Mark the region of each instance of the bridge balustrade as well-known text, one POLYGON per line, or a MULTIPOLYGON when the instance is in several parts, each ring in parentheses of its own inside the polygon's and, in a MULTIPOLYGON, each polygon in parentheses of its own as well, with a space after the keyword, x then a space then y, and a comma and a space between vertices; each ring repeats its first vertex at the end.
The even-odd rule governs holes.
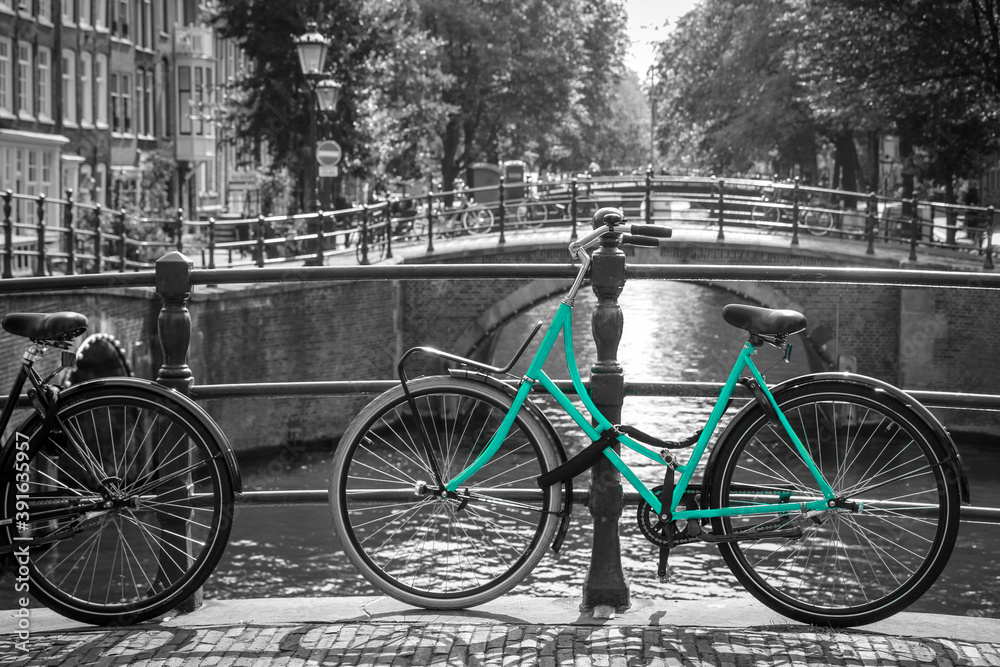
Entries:
POLYGON ((582 175, 556 180, 499 181, 498 185, 405 196, 334 211, 245 218, 185 219, 181 208, 168 220, 138 218, 91 203, 74 201, 72 189, 61 199, 3 192, 4 239, 2 277, 150 270, 156 258, 173 247, 200 256, 204 268, 272 265, 293 262, 321 265, 334 256, 349 255, 363 265, 390 259, 398 246, 417 246, 434 253, 436 242, 460 236, 492 234, 502 246, 510 233, 564 229, 573 241, 579 228, 600 206, 620 206, 629 218, 681 227, 716 228, 718 242, 724 242, 726 229, 785 237, 796 247, 804 235, 839 239, 865 244, 869 256, 889 247, 909 249, 909 261, 951 254, 982 256, 984 269, 994 268, 996 214, 993 208, 889 197, 756 179, 686 178, 657 175, 651 171, 612 177, 582 175))
MULTIPOLYGON (((266 268, 198 269, 181 252, 173 251, 157 261, 155 271, 94 275, 12 278, 5 282, 6 292, 43 292, 116 286, 154 287, 163 303, 158 326, 164 360, 156 381, 201 400, 255 397, 326 396, 378 393, 396 384, 390 380, 337 380, 314 382, 274 382, 206 385, 196 386, 187 359, 187 346, 191 338, 190 295, 195 285, 301 281, 390 280, 486 280, 532 278, 572 278, 577 272, 572 264, 432 265, 396 265, 313 267, 297 270, 293 277, 279 267, 266 268)), ((1000 274, 963 272, 825 267, 683 265, 632 265, 619 272, 628 279, 703 281, 762 280, 780 282, 862 284, 993 290, 1000 289, 1000 274)), ((715 397, 722 385, 704 382, 619 382, 617 387, 595 387, 593 378, 587 387, 601 393, 602 405, 613 408, 628 396, 715 397)), ((610 597, 628 599, 619 557, 596 545, 587 585, 602 593, 589 601, 599 605, 610 597)), ((910 392, 929 407, 1000 411, 1000 395, 926 391, 910 392)), ((244 492, 239 504, 327 503, 327 490, 302 490, 275 492, 244 492)), ((618 508, 639 502, 633 493, 622 495, 620 484, 606 481, 581 494, 580 500, 593 506, 618 508), (594 495, 609 493, 615 497, 607 499, 594 495)), ((1000 523, 1000 507, 962 507, 962 521, 1000 523)), ((599 295, 598 309, 618 308, 615 290, 594 277, 599 295)), ((604 521, 601 530, 617 530, 618 521, 604 521)), ((572 385, 567 379, 556 382, 564 391, 572 392, 572 385)), ((29 400, 24 396, 20 400, 27 408, 29 400)))

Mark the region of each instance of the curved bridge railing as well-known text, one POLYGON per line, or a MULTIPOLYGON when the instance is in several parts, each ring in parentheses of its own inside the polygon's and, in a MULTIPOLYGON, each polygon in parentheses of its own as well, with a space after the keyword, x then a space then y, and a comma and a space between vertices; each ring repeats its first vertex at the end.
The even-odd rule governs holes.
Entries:
POLYGON ((500 182, 491 186, 390 199, 339 210, 290 215, 188 220, 181 209, 170 219, 137 218, 90 203, 74 201, 71 189, 62 200, 3 192, 2 196, 3 247, 0 251, 3 278, 151 269, 156 258, 173 248, 201 258, 202 268, 257 266, 294 262, 322 266, 329 258, 347 256, 363 266, 390 258, 400 245, 419 246, 432 253, 442 240, 471 235, 491 235, 502 245, 510 231, 564 229, 571 241, 581 225, 589 227, 590 217, 600 206, 620 206, 628 217, 651 224, 692 225, 715 228, 718 241, 723 241, 727 229, 787 237, 791 246, 808 236, 838 238, 858 243, 858 252, 874 256, 882 246, 908 249, 910 262, 931 254, 982 257, 984 269, 994 269, 996 213, 993 207, 965 206, 915 199, 907 200, 765 180, 656 176, 649 170, 644 174, 549 181, 500 182))

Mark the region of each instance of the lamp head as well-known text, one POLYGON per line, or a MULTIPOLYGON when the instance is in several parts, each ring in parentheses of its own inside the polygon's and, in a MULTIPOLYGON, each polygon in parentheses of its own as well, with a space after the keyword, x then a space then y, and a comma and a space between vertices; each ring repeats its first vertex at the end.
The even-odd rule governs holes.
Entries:
POLYGON ((312 77, 320 75, 324 64, 329 42, 323 35, 319 33, 316 22, 308 22, 307 27, 307 32, 294 39, 299 59, 301 70, 305 76, 312 77))
POLYGON ((322 112, 333 112, 338 101, 341 88, 341 84, 331 79, 325 79, 316 83, 316 92, 319 106, 322 112))

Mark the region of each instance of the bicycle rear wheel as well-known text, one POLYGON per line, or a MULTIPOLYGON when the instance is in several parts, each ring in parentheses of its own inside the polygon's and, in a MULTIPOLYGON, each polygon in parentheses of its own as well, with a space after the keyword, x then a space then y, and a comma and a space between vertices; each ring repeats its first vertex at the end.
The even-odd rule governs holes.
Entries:
POLYGON ((467 210, 462 214, 462 223, 467 231, 471 234, 486 233, 491 229, 494 223, 494 214, 487 208, 478 207, 467 210))
POLYGON ((834 227, 834 218, 829 212, 823 211, 810 211, 805 214, 804 222, 811 234, 818 236, 826 235, 834 227))
MULTIPOLYGON (((188 599, 206 580, 219 561, 226 546, 233 519, 234 483, 225 452, 224 436, 195 404, 168 390, 149 386, 144 381, 118 379, 67 391, 60 400, 57 423, 45 438, 33 443, 27 460, 18 461, 16 478, 3 481, 4 516, 26 513, 3 529, 8 545, 19 535, 30 537, 29 592, 42 604, 70 618, 91 624, 132 624, 164 614, 188 599)), ((17 429, 17 440, 31 439, 43 425, 37 413, 17 429)), ((16 446, 11 450, 9 464, 14 465, 16 446)))
MULTIPOLYGON (((834 626, 864 625, 885 618, 908 606, 932 585, 946 564, 954 546, 959 525, 960 493, 947 450, 920 414, 880 391, 850 383, 832 380, 791 387, 775 396, 786 418, 839 498, 859 504, 858 511, 843 507, 807 515, 800 512, 711 519, 715 535, 730 535, 743 531, 798 527, 804 532, 800 539, 768 538, 720 544, 721 552, 734 575, 757 599, 774 610, 799 621, 834 626)), ((743 507, 781 502, 807 502, 824 497, 784 429, 755 406, 739 415, 721 438, 711 471, 710 508, 743 507)))
POLYGON ((445 609, 477 606, 504 594, 524 578, 542 558, 558 527, 562 485, 539 489, 534 479, 560 463, 557 451, 540 424, 523 409, 518 414, 499 452, 471 478, 458 496, 444 496, 434 477, 431 456, 445 478, 452 479, 481 453, 507 413, 512 399, 501 391, 478 382, 447 377, 427 377, 408 382, 416 407, 415 415, 399 386, 378 397, 355 418, 339 443, 332 467, 330 501, 335 531, 348 558, 371 583, 390 596, 414 606, 445 609), (421 429, 427 430, 430 452, 424 447, 421 429))

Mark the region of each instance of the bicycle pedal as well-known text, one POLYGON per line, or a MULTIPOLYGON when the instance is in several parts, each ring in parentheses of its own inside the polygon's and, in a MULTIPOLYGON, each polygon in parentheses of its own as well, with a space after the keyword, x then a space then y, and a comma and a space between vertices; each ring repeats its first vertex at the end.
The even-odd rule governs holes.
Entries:
POLYGON ((658 574, 658 579, 659 583, 664 584, 670 583, 671 576, 672 572, 672 567, 668 566, 664 574, 658 574))

